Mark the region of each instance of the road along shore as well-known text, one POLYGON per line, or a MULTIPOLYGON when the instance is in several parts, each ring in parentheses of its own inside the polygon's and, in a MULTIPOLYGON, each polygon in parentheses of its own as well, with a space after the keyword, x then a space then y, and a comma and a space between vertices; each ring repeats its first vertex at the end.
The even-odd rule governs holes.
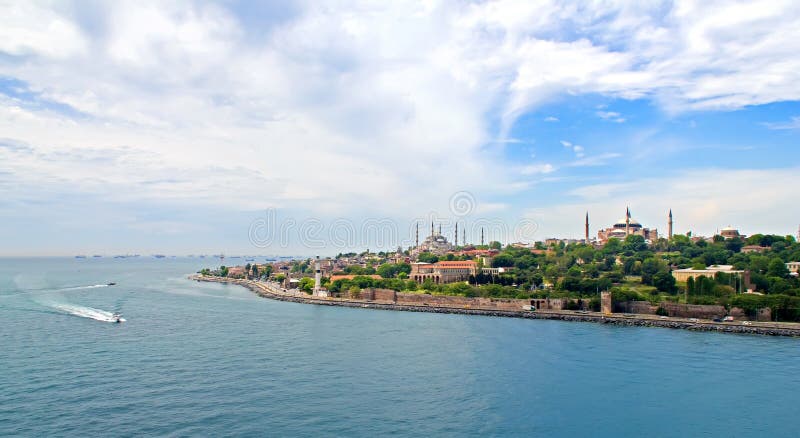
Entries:
POLYGON ((699 331, 713 331, 727 333, 752 334, 778 336, 800 337, 800 324, 793 323, 755 322, 746 322, 739 321, 718 323, 708 320, 692 320, 684 318, 664 318, 653 315, 629 314, 604 314, 596 312, 561 311, 539 310, 535 311, 486 309, 478 307, 404 304, 386 301, 374 301, 340 298, 314 297, 302 292, 283 289, 273 283, 192 274, 190 280, 240 285, 249 289, 260 296, 275 300, 308 304, 384 310, 491 316, 601 323, 627 326, 658 327, 699 331))

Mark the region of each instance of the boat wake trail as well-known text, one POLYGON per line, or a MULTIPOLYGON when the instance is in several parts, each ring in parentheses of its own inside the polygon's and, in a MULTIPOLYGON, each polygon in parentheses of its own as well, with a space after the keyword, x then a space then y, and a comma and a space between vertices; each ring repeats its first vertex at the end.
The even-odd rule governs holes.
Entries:
POLYGON ((14 293, 8 294, 4 294, 0 295, 0 298, 3 298, 17 296, 33 294, 38 294, 60 292, 64 292, 91 289, 108 287, 108 284, 95 284, 97 285, 80 286, 76 286, 60 288, 51 288, 29 289, 14 293))
POLYGON ((75 290, 90 289, 107 287, 110 285, 106 284, 97 284, 95 285, 71 287, 70 287, 59 289, 55 289, 58 291, 66 291, 75 290))
MULTIPOLYGON (((56 309, 62 312, 76 316, 92 319, 105 322, 115 322, 117 321, 112 312, 102 310, 88 307, 66 304, 59 304, 52 306, 56 309)), ((126 320, 120 319, 121 323, 126 320)))

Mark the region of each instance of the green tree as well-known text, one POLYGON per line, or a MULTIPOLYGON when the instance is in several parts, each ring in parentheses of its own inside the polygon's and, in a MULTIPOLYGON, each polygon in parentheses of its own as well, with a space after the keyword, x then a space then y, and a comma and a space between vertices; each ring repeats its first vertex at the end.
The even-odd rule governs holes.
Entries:
POLYGON ((631 234, 631 235, 626 236, 623 246, 624 251, 629 251, 636 252, 643 251, 648 247, 643 236, 631 234))
POLYGON ((686 293, 689 295, 694 295, 695 293, 695 281, 693 277, 689 277, 686 282, 686 293))
POLYGON ((376 271, 378 275, 384 278, 394 278, 397 274, 398 270, 395 264, 384 263, 378 267, 376 271))
POLYGON ((660 271, 653 275, 652 280, 652 285, 656 287, 659 290, 663 292, 671 293, 675 292, 675 278, 669 272, 665 271, 660 271))
POLYGON ((768 277, 769 276, 783 278, 788 276, 788 270, 784 262, 779 258, 774 258, 769 261, 767 272, 768 277))
POLYGON ((435 263, 439 261, 439 258, 435 255, 429 252, 423 252, 418 255, 418 260, 419 262, 428 263, 435 263))
POLYGON ((309 294, 311 294, 313 290, 315 284, 315 280, 309 277, 305 277, 300 279, 299 284, 299 288, 305 292, 309 294))
POLYGON ((499 254, 492 259, 492 267, 509 267, 514 266, 514 260, 512 256, 508 254, 499 254))

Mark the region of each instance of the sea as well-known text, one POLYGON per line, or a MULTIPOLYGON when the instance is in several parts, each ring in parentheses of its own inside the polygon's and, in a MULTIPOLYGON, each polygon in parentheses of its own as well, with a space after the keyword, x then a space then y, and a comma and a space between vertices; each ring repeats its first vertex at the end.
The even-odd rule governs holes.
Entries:
POLYGON ((566 436, 620 437, 699 436, 798 436, 800 425, 800 339, 553 321, 344 308, 280 302, 258 297, 240 286, 192 282, 186 277, 202 268, 221 264, 213 258, 142 258, 0 258, 0 436, 54 437, 59 436, 566 436), (122 312, 125 323, 111 322, 113 312, 122 312))

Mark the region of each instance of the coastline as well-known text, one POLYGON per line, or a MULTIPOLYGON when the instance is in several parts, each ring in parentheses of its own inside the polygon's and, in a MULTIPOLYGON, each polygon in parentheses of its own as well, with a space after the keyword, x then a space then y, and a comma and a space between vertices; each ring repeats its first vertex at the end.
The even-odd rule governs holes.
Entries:
POLYGON ((631 314, 604 314, 597 312, 556 311, 546 310, 529 311, 521 309, 517 311, 480 308, 481 307, 464 307, 403 304, 387 301, 376 301, 340 298, 314 297, 301 292, 297 293, 283 290, 267 283, 248 280, 206 276, 192 273, 188 278, 195 281, 213 282, 239 285, 248 289, 262 297, 282 301, 306 304, 399 311, 472 315, 581 322, 586 322, 626 326, 657 327, 698 331, 776 336, 800 337, 800 324, 793 323, 753 322, 748 326, 739 321, 718 323, 706 320, 691 321, 685 318, 671 318, 663 319, 654 315, 631 314))

